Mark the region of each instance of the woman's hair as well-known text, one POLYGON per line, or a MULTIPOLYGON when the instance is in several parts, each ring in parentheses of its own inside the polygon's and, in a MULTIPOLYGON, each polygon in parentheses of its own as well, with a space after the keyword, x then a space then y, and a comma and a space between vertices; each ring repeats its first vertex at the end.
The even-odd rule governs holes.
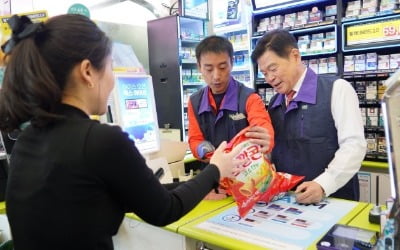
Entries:
POLYGON ((281 29, 276 29, 266 33, 257 43, 256 46, 251 55, 252 62, 257 64, 257 60, 268 50, 272 51, 282 58, 288 58, 289 56, 290 50, 294 48, 298 49, 298 45, 296 39, 289 31, 281 29))
MULTIPOLYGON (((28 23, 15 28, 12 38, 2 47, 6 54, 12 52, 6 67, 0 97, 0 130, 10 131, 17 128, 23 123, 30 121, 33 126, 41 127, 60 117, 53 113, 61 101, 62 94, 73 67, 85 59, 89 60, 96 69, 101 70, 105 67, 105 59, 111 52, 111 40, 96 25, 93 21, 82 15, 67 14, 53 17, 43 24, 36 24, 28 23)), ((28 18, 13 16, 19 22, 28 18)))
POLYGON ((201 55, 202 55, 209 52, 216 53, 227 53, 231 60, 232 63, 233 59, 233 47, 230 41, 224 37, 213 35, 207 37, 200 42, 196 47, 195 51, 197 62, 200 63, 200 59, 201 55))

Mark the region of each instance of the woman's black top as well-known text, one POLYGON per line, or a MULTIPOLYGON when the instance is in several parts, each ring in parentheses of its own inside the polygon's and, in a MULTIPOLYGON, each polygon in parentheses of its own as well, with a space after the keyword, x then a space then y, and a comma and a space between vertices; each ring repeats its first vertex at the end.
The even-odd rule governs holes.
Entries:
POLYGON ((147 222, 155 225, 162 226, 174 222, 194 207, 219 181, 219 171, 215 165, 208 166, 195 178, 171 190, 165 188, 146 165, 145 160, 135 146, 133 141, 117 126, 106 125, 90 119, 84 112, 72 106, 62 105, 58 112, 66 117, 44 128, 27 127, 19 136, 12 152, 6 196, 7 213, 16 250, 97 249, 113 249, 111 236, 116 234, 126 212, 133 212, 147 222))

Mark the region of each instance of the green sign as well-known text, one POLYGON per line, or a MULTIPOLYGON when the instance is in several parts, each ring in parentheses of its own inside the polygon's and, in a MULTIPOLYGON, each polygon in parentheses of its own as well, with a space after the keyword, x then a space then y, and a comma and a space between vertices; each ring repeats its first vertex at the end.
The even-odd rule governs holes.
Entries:
POLYGON ((88 8, 82 4, 77 3, 70 6, 67 12, 69 14, 79 14, 87 17, 90 18, 90 13, 88 8))

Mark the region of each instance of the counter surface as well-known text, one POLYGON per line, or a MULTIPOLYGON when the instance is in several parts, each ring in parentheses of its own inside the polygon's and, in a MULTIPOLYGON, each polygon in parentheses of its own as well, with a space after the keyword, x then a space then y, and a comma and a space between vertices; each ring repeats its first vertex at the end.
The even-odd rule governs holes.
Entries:
POLYGON ((238 217, 236 204, 234 203, 220 210, 211 213, 178 228, 178 233, 194 239, 209 243, 223 248, 232 249, 263 249, 267 248, 280 249, 316 249, 315 244, 333 225, 337 223, 346 224, 358 215, 368 204, 337 199, 329 199, 317 206, 311 205, 306 206, 294 203, 294 196, 267 204, 262 208, 255 206, 253 210, 244 218, 238 217))

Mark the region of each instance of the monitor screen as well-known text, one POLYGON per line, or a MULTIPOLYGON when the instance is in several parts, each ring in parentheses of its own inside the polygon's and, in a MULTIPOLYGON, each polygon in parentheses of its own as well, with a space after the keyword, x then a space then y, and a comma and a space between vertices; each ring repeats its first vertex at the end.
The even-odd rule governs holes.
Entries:
POLYGON ((182 3, 182 16, 191 17, 208 20, 208 0, 183 0, 182 3))
POLYGON ((150 76, 146 75, 138 75, 134 73, 123 73, 115 72, 115 83, 113 99, 114 107, 113 118, 114 122, 121 126, 124 131, 128 133, 130 138, 135 141, 135 145, 143 155, 158 151, 160 147, 159 131, 157 118, 152 80, 150 76))
POLYGON ((382 110, 384 119, 386 142, 387 140, 387 150, 389 167, 389 171, 391 183, 391 189, 392 197, 399 200, 400 191, 400 187, 399 183, 400 179, 400 69, 391 76, 391 77, 386 80, 386 90, 383 97, 382 104, 382 110))

